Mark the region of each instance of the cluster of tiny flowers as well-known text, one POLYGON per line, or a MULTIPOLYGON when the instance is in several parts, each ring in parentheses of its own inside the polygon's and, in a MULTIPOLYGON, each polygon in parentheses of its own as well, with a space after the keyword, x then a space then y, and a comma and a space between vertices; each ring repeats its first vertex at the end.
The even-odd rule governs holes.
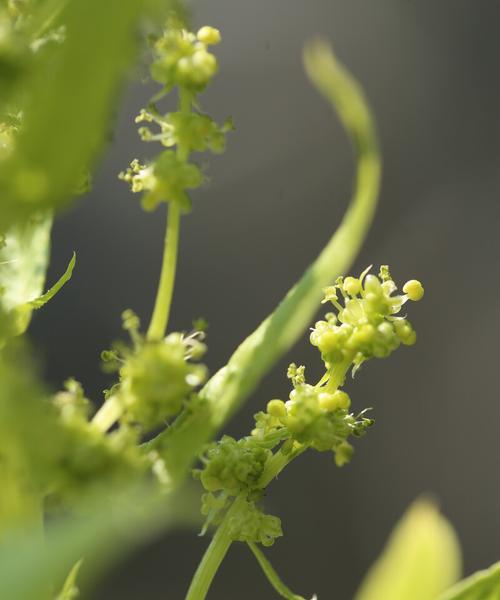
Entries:
POLYGON ((129 310, 124 312, 124 326, 130 333, 133 343, 132 348, 118 343, 113 350, 103 352, 102 357, 109 370, 119 370, 120 382, 108 392, 108 398, 113 395, 121 405, 123 410, 121 421, 139 426, 144 431, 148 431, 162 424, 179 413, 183 406, 190 400, 193 393, 206 379, 207 371, 204 365, 191 362, 201 358, 207 349, 202 341, 204 334, 198 330, 188 335, 173 332, 160 341, 147 341, 139 331, 140 324, 137 316, 129 310))
POLYGON ((253 437, 260 441, 284 431, 288 436, 288 440, 281 448, 285 453, 301 446, 309 447, 319 451, 333 451, 337 466, 343 466, 351 458, 353 450, 347 440, 350 436, 361 437, 374 421, 365 417, 362 413, 356 416, 349 412, 351 401, 347 393, 341 390, 327 391, 326 387, 309 385, 305 380, 304 368, 293 364, 289 366, 288 375, 294 386, 287 402, 277 399, 268 402, 265 412, 260 412, 255 416, 256 426, 252 433, 253 437))
POLYGON ((154 43, 155 60, 151 69, 152 78, 169 89, 177 85, 198 92, 202 91, 216 73, 218 67, 216 58, 207 48, 212 45, 216 45, 222 40, 218 30, 208 26, 204 26, 195 34, 184 29, 169 28, 154 43))
POLYGON ((310 336, 311 345, 317 346, 328 369, 339 363, 353 363, 356 369, 365 361, 373 357, 380 358, 387 357, 402 344, 413 345, 416 341, 416 334, 411 324, 406 318, 397 316, 404 304, 409 300, 418 301, 423 297, 424 291, 421 283, 413 279, 404 285, 402 295, 395 294, 397 288, 391 277, 387 266, 382 266, 378 277, 368 273, 369 269, 363 272, 359 278, 350 277, 340 278, 335 285, 325 289, 324 303, 331 302, 338 314, 332 312, 325 315, 325 319, 317 322, 310 336))
POLYGON ((246 501, 239 510, 237 515, 229 520, 229 532, 232 539, 236 541, 245 542, 257 542, 267 547, 272 546, 277 538, 283 535, 280 519, 273 515, 264 514, 254 501, 246 501))
POLYGON ((203 91, 217 71, 216 57, 208 51, 208 46, 220 42, 220 33, 212 27, 203 27, 195 34, 171 25, 153 44, 154 59, 151 69, 152 78, 163 86, 162 91, 153 98, 158 99, 176 86, 179 93, 179 106, 178 111, 162 114, 153 101, 147 108, 141 110, 135 121, 142 124, 138 131, 142 140, 148 142, 158 142, 168 149, 160 153, 152 162, 142 163, 135 159, 119 177, 131 185, 132 192, 143 192, 142 205, 145 210, 152 211, 162 202, 176 202, 183 212, 189 212, 191 205, 187 191, 200 187, 205 179, 199 166, 188 160, 190 153, 209 150, 215 153, 224 152, 226 133, 234 128, 230 118, 220 127, 210 116, 200 113, 195 107, 200 106, 195 96, 203 91), (155 126, 159 132, 152 131, 150 126, 155 126))
POLYGON ((208 492, 225 491, 227 495, 236 496, 242 492, 248 492, 257 488, 266 462, 271 455, 271 451, 259 446, 250 438, 246 437, 237 441, 231 437, 226 435, 219 441, 209 446, 202 458, 204 468, 198 472, 202 484, 208 492))
POLYGON ((397 315, 407 300, 419 301, 425 292, 419 281, 411 280, 404 285, 402 295, 396 294, 397 289, 386 266, 381 266, 379 277, 369 274, 369 268, 358 277, 339 278, 334 286, 326 288, 324 302, 331 302, 338 312, 326 314, 325 320, 317 322, 311 334, 311 343, 320 349, 326 372, 316 385, 309 384, 306 379, 304 366, 290 365, 287 374, 293 385, 288 400, 274 399, 268 402, 265 410, 255 414, 255 426, 250 435, 238 441, 228 436, 209 446, 202 458, 203 467, 195 472, 207 492, 203 497, 202 511, 207 517, 206 524, 218 524, 229 508, 231 498, 243 498, 247 503, 247 515, 244 519, 240 510, 234 525, 233 539, 271 544, 280 532, 279 519, 262 513, 256 504, 275 473, 275 464, 286 464, 308 447, 322 452, 332 451, 337 465, 342 466, 349 462, 354 450, 348 439, 362 436, 375 421, 365 416, 366 410, 356 414, 350 412, 351 400, 348 394, 341 389, 346 373, 353 365, 355 370, 368 358, 389 356, 400 344, 411 345, 416 342, 416 334, 408 320, 397 315))

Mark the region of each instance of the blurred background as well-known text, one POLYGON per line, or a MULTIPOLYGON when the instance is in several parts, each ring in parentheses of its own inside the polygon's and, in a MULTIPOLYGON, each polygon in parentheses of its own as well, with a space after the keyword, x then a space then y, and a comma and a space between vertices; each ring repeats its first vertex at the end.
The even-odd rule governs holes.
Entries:
MULTIPOLYGON (((368 264, 390 264, 396 281, 419 278, 426 287, 425 301, 408 309, 419 336, 418 345, 400 350, 387 361, 371 361, 348 386, 355 408, 374 407, 375 427, 356 444, 356 455, 348 467, 336 469, 330 454, 309 453, 299 459, 271 486, 265 503, 268 511, 281 517, 286 536, 267 552, 281 576, 298 593, 339 600, 351 598, 361 578, 382 547, 392 526, 412 500, 424 492, 434 495, 457 530, 463 546, 466 574, 500 559, 500 479, 497 474, 500 451, 497 359, 500 336, 499 292, 500 82, 498 77, 500 4, 486 0, 257 0, 192 2, 194 25, 210 24, 221 29, 220 74, 203 97, 203 108, 220 121, 232 114, 237 127, 223 156, 209 158, 210 184, 194 195, 194 212, 183 221, 180 258, 171 329, 189 329, 193 318, 204 316, 210 324, 207 361, 212 373, 224 364, 236 346, 270 311, 318 253, 340 220, 351 190, 353 163, 349 143, 326 103, 312 90, 302 70, 301 51, 304 41, 319 33, 331 39, 338 55, 363 84, 377 118, 385 166, 380 208, 367 242, 352 271, 357 274, 368 264)), ((74 248, 79 257, 72 283, 36 317, 31 331, 48 380, 55 389, 70 375, 82 381, 89 396, 99 401, 109 379, 99 369, 99 352, 120 335, 120 312, 129 306, 148 322, 159 273, 164 221, 163 211, 147 215, 117 175, 132 159, 153 156, 159 148, 139 142, 133 119, 154 89, 140 83, 141 71, 119 99, 113 138, 97 172, 92 192, 55 224, 50 282, 63 271, 74 248)), ((98 585, 91 600, 182 598, 209 539, 181 530, 140 547, 98 585)), ((275 597, 245 545, 235 544, 215 581, 210 598, 240 600, 275 597)), ((272 372, 225 432, 239 436, 251 430, 252 416, 271 398, 287 396, 286 366, 291 361, 305 364, 313 379, 320 371, 322 362, 305 337, 272 372)))

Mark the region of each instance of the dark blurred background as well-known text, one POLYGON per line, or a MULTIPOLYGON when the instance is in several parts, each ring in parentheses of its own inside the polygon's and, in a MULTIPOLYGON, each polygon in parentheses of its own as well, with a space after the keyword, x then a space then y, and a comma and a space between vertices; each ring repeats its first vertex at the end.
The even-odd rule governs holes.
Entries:
MULTIPOLYGON (((320 32, 331 39, 338 54, 364 85, 377 119, 386 164, 380 207, 367 242, 353 269, 356 274, 368 264, 389 263, 398 282, 417 277, 426 285, 425 301, 408 309, 420 339, 415 347, 401 349, 389 360, 369 363, 349 387, 356 408, 373 406, 377 425, 356 446, 354 461, 344 469, 336 469, 329 454, 308 453, 293 464, 271 488, 265 505, 282 519, 286 536, 268 551, 279 573, 297 593, 341 600, 351 598, 359 580, 379 552, 393 524, 411 501, 424 492, 434 493, 463 542, 466 574, 500 559, 500 479, 497 472, 500 453, 497 357, 500 337, 498 239, 500 176, 499 3, 486 0, 272 0, 194 2, 194 25, 210 24, 221 28, 220 74, 203 97, 203 108, 220 120, 231 114, 237 126, 224 156, 210 158, 210 185, 194 195, 194 212, 183 221, 180 259, 171 328, 188 329, 193 318, 203 316, 210 322, 208 363, 212 373, 225 362, 235 347, 271 310, 317 254, 340 219, 350 193, 354 165, 346 136, 322 99, 311 88, 300 65, 303 42, 320 32)), ((120 101, 113 141, 99 167, 92 192, 55 224, 50 282, 62 272, 74 248, 79 261, 71 284, 35 318, 32 330, 49 381, 56 388, 70 374, 82 381, 89 395, 98 400, 108 381, 99 368, 99 352, 120 335, 120 312, 130 306, 148 322, 160 267, 164 215, 144 213, 117 174, 132 158, 152 156, 159 148, 140 143, 132 120, 152 92, 151 86, 131 83, 120 101)), ((138 549, 99 585, 92 600, 182 598, 208 540, 187 532, 177 532, 138 549)), ((246 547, 235 543, 215 582, 210 598, 242 600, 275 597, 246 547)), ((286 366, 291 360, 307 364, 311 376, 320 372, 320 358, 308 344, 306 331, 303 339, 273 371, 226 431, 238 436, 250 431, 252 415, 271 398, 287 394, 286 366)))

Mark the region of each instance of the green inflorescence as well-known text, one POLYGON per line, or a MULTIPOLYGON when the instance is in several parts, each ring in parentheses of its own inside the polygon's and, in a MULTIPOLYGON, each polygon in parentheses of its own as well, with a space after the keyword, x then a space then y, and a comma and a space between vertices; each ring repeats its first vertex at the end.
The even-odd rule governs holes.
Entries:
POLYGON ((382 266, 378 277, 364 271, 359 278, 350 277, 338 279, 335 285, 324 289, 324 303, 331 302, 336 312, 328 313, 323 321, 317 322, 311 334, 311 343, 320 350, 325 369, 324 375, 316 385, 307 383, 304 366, 290 365, 286 374, 294 386, 287 401, 273 399, 268 402, 265 410, 255 414, 255 426, 250 435, 239 440, 226 436, 216 443, 210 444, 201 458, 202 467, 194 472, 206 491, 202 504, 202 512, 207 517, 204 532, 210 524, 222 527, 225 518, 230 521, 229 534, 233 540, 271 545, 282 532, 278 517, 267 515, 260 509, 259 501, 270 482, 296 457, 309 448, 322 452, 329 451, 333 452, 337 466, 343 466, 352 459, 353 449, 349 439, 364 435, 374 421, 366 416, 366 409, 357 414, 350 411, 351 399, 341 387, 348 371, 352 368, 353 374, 367 359, 387 357, 401 344, 410 345, 416 341, 415 332, 407 319, 397 316, 406 300, 419 300, 423 295, 423 287, 415 279, 404 285, 404 295, 396 294, 397 288, 386 266, 382 266), (236 512, 232 506, 235 498, 239 499, 236 512))
POLYGON ((120 178, 129 183, 133 192, 143 192, 142 203, 145 210, 152 211, 162 202, 176 202, 183 212, 189 212, 191 205, 187 190, 199 188, 206 178, 199 166, 188 160, 191 152, 203 152, 207 150, 220 154, 225 148, 225 134, 234 128, 231 118, 220 126, 209 116, 195 109, 199 104, 197 97, 208 85, 217 71, 217 59, 209 50, 209 46, 220 42, 219 30, 206 26, 201 28, 196 35, 182 28, 171 26, 166 29, 163 35, 153 41, 154 60, 151 67, 152 78, 163 86, 161 92, 155 96, 148 107, 142 109, 136 119, 137 123, 146 123, 139 128, 139 135, 143 141, 160 143, 168 149, 160 153, 154 161, 142 164, 135 158, 128 169, 120 174, 120 178), (156 102, 173 88, 178 88, 179 106, 177 111, 162 114, 156 102), (155 126, 159 131, 153 132, 150 126, 155 126))

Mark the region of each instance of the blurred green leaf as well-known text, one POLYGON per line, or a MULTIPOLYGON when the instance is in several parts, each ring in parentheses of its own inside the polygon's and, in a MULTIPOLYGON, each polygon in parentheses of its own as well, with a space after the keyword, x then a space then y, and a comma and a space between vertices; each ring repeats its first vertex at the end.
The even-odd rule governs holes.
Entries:
POLYGON ((264 375, 302 335, 318 308, 322 295, 322 289, 350 267, 362 244, 373 219, 380 185, 381 163, 374 123, 368 103, 358 83, 336 59, 327 43, 318 40, 308 45, 304 54, 306 70, 312 82, 337 113, 354 146, 356 158, 355 188, 350 205, 340 225, 318 257, 271 315, 237 348, 226 366, 214 375, 201 392, 202 405, 197 405, 195 412, 188 409, 163 433, 150 444, 161 450, 173 479, 181 482, 205 442, 214 437, 221 427, 255 389, 264 375))
MULTIPOLYGON (((142 16, 149 13, 160 2, 151 0, 68 0, 60 11, 56 3, 56 15, 51 25, 65 28, 64 42, 52 45, 34 57, 34 62, 28 73, 20 80, 16 98, 22 98, 23 122, 13 155, 3 163, 0 172, 0 190, 2 194, 2 227, 14 220, 24 219, 36 210, 62 206, 75 191, 84 173, 92 164, 111 130, 111 119, 117 107, 119 87, 135 55, 139 37, 136 33, 142 16)), ((46 3, 40 3, 40 10, 46 10, 46 3)))
POLYGON ((78 560, 71 569, 64 583, 61 591, 57 596, 56 600, 73 600, 79 596, 79 590, 77 586, 77 580, 79 572, 83 562, 83 559, 78 560))
POLYGON ((0 347, 7 338, 24 333, 29 323, 32 310, 30 303, 42 294, 49 257, 50 235, 52 220, 50 216, 31 218, 28 222, 12 226, 4 235, 3 246, 0 250, 0 347))
POLYGON ((500 563, 494 563, 490 568, 480 571, 465 579, 439 597, 439 600, 500 600, 500 563))
POLYGON ((153 535, 170 527, 178 527, 191 520, 192 502, 186 502, 186 497, 177 497, 168 501, 151 500, 150 490, 133 488, 128 490, 111 489, 85 501, 85 517, 65 518, 49 524, 44 541, 34 532, 17 533, 0 545, 0 598, 20 600, 41 600, 50 582, 63 581, 72 564, 81 557, 85 555, 85 567, 82 571, 82 581, 91 576, 90 583, 115 561, 132 548, 153 535))
POLYGON ((31 301, 29 302, 30 306, 34 309, 38 309, 42 307, 56 295, 60 290, 71 278, 76 261, 76 253, 73 253, 72 257, 65 272, 59 279, 47 292, 31 301))
POLYGON ((449 523, 439 512, 433 503, 427 500, 419 500, 412 505, 393 531, 381 556, 369 571, 354 600, 436 600, 437 596, 456 582, 460 574, 461 564, 459 544, 454 531, 449 523))
POLYGON ((53 298, 56 294, 71 277, 76 260, 76 254, 72 257, 65 272, 60 278, 46 293, 42 294, 49 257, 52 217, 46 216, 32 219, 26 223, 15 225, 8 230, 3 240, 3 246, 0 250, 0 347, 7 339, 24 333, 30 322, 32 311, 40 308, 53 298))

